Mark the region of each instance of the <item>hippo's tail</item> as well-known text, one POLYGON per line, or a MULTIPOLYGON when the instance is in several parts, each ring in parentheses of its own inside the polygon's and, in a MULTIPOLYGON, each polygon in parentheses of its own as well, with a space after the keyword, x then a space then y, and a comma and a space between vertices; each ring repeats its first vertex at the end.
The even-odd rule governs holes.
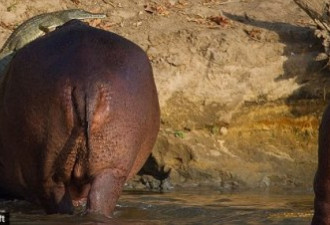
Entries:
MULTIPOLYGON (((72 103, 71 118, 70 118, 73 129, 78 128, 83 134, 85 142, 79 149, 77 155, 81 154, 86 155, 82 158, 88 158, 88 155, 91 149, 90 142, 90 134, 98 131, 108 118, 110 109, 109 103, 110 101, 110 95, 106 88, 102 84, 96 90, 88 92, 75 88, 72 91, 71 99, 72 103), (79 151, 83 151, 81 153, 79 151)), ((82 168, 84 163, 76 162, 73 168, 73 174, 75 178, 79 178, 83 176, 82 172, 83 170, 82 168)))

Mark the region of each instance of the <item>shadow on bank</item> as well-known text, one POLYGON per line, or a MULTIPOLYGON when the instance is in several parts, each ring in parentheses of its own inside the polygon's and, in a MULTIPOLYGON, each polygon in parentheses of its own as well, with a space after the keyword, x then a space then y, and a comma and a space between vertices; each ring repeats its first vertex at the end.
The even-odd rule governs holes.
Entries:
POLYGON ((284 73, 279 75, 275 80, 277 82, 288 79, 295 79, 295 81, 300 87, 291 94, 285 101, 291 108, 291 113, 295 116, 302 116, 311 113, 311 111, 323 114, 322 113, 330 98, 330 75, 329 68, 327 65, 327 60, 319 61, 315 61, 315 57, 324 50, 320 39, 316 38, 314 34, 316 27, 308 26, 301 26, 280 22, 271 22, 252 19, 246 16, 239 15, 235 15, 228 13, 224 13, 225 16, 234 21, 258 28, 265 29, 278 33, 279 41, 285 44, 284 54, 287 58, 286 62, 283 65, 284 73), (319 105, 318 109, 314 109, 315 101, 319 105), (302 107, 301 103, 306 106, 307 107, 302 107))

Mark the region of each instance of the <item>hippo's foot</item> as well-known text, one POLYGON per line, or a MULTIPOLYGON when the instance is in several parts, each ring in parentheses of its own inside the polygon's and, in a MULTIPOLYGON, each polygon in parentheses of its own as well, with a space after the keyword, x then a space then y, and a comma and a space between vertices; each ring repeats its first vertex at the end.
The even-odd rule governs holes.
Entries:
POLYGON ((125 174, 127 173, 114 169, 106 169, 96 176, 93 181, 91 187, 87 202, 87 213, 92 214, 101 214, 105 216, 110 217, 116 205, 116 203, 121 193, 126 178, 125 174))

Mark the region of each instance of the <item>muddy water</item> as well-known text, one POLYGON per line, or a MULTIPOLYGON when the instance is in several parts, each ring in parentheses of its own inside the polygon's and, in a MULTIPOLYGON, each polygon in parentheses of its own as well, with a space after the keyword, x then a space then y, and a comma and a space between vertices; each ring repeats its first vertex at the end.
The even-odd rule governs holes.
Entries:
POLYGON ((202 191, 192 191, 163 193, 141 192, 124 192, 117 206, 113 219, 83 216, 78 214, 76 215, 45 215, 41 209, 24 201, 0 201, 0 209, 5 209, 11 211, 11 224, 32 224, 36 225, 67 224, 80 224, 84 225, 105 224, 113 225, 122 224, 202 224, 249 225, 305 225, 309 224, 312 216, 313 202, 313 197, 312 193, 279 194, 261 193, 246 193, 224 194, 216 191, 204 190, 202 191))

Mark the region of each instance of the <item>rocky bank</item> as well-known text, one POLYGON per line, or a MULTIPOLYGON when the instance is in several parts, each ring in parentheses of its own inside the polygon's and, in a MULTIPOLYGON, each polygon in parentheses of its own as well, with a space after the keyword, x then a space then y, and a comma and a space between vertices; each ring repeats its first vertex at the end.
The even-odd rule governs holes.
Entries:
POLYGON ((293 1, 281 0, 198 0, 194 1, 176 0, 133 1, 105 0, 92 1, 82 0, 9 0, 0 2, 0 45, 4 42, 16 26, 31 16, 46 12, 70 8, 82 8, 88 11, 107 13, 107 19, 88 21, 91 25, 117 33, 135 42, 146 51, 152 63, 161 107, 161 128, 156 145, 151 156, 139 175, 125 186, 129 188, 167 189, 183 187, 211 186, 215 188, 226 190, 250 188, 295 188, 311 190, 313 178, 317 162, 317 139, 319 122, 330 95, 329 71, 324 62, 317 62, 313 59, 322 49, 320 42, 314 35, 314 24, 308 17, 293 1))

